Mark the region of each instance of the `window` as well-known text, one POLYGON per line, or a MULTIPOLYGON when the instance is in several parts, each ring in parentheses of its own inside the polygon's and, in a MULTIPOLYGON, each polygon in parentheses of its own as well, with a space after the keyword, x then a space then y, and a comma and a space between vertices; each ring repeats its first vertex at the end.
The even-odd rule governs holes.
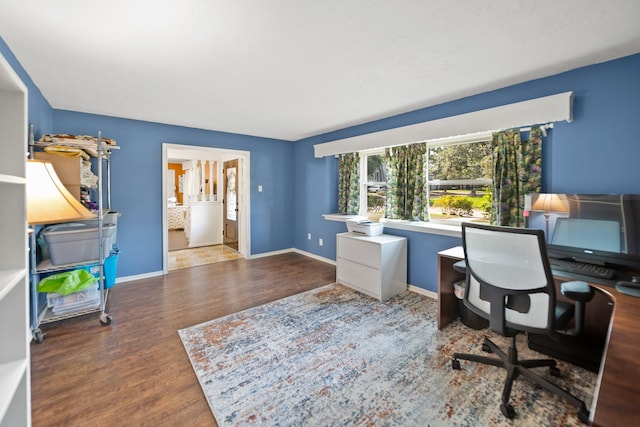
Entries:
POLYGON ((488 221, 491 207, 492 167, 490 140, 472 143, 429 147, 428 158, 428 177, 431 220, 441 220, 449 222, 458 222, 466 220, 481 220, 488 221))
MULTIPOLYGON (((434 222, 457 223, 470 220, 487 221, 491 207, 492 166, 491 157, 491 142, 486 140, 460 143, 436 143, 428 145, 428 191, 430 220, 434 222)), ((384 149, 361 152, 361 155, 361 215, 385 214, 387 187, 387 170, 384 149)))
POLYGON ((383 150, 377 150, 372 152, 363 153, 362 157, 361 169, 364 168, 360 175, 366 178, 361 180, 363 186, 361 193, 361 202, 360 206, 366 207, 366 215, 384 215, 386 202, 387 178, 387 169, 383 150))

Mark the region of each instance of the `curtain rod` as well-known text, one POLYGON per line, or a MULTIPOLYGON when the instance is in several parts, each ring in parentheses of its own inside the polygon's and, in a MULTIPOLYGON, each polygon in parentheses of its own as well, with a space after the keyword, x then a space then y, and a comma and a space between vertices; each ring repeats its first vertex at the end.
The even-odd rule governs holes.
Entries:
MULTIPOLYGON (((540 125, 540 127, 545 138, 547 135, 546 129, 552 129, 553 127, 553 123, 546 123, 548 124, 540 125)), ((531 126, 527 127, 524 127, 519 129, 520 132, 527 132, 531 131, 531 126)))

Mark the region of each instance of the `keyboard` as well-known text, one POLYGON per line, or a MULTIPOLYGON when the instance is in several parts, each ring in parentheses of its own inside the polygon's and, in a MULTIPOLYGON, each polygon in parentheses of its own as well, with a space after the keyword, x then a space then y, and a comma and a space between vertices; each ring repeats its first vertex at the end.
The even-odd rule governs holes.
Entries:
POLYGON ((613 279, 615 276, 615 270, 601 266, 592 264, 566 260, 550 258, 549 261, 552 269, 565 272, 583 275, 605 279, 613 279))

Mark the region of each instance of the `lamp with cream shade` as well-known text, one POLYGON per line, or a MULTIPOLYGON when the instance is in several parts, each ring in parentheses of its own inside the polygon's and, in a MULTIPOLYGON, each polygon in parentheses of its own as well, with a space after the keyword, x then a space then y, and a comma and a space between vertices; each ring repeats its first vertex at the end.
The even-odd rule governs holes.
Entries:
POLYGON ((70 194, 58 177, 51 163, 37 160, 27 160, 26 173, 27 219, 29 224, 33 225, 91 219, 95 219, 96 215, 91 212, 70 194))
POLYGON ((538 196, 531 208, 532 211, 543 212, 546 230, 545 231, 546 240, 549 241, 549 222, 551 213, 565 213, 569 212, 568 201, 557 194, 538 194, 538 196))

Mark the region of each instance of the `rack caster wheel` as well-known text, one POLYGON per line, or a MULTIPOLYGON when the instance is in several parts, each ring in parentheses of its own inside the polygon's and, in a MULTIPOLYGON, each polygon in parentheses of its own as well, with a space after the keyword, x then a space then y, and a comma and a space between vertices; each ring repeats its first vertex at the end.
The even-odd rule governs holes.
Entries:
POLYGON ((482 351, 489 353, 492 353, 492 350, 488 343, 484 342, 483 341, 482 347, 482 351))
POLYGON ((550 375, 555 377, 560 378, 562 377, 562 374, 559 368, 552 366, 553 367, 549 367, 549 373, 550 375))
POLYGON ((453 370, 460 370, 461 368, 460 361, 457 359, 452 359, 451 364, 453 370))
POLYGON ((500 405, 500 409, 502 413, 505 417, 509 419, 513 419, 515 415, 515 412, 512 405, 503 403, 500 405))
POLYGON ((39 344, 43 342, 44 338, 44 333, 39 329, 33 331, 33 337, 36 342, 37 343, 39 344))
POLYGON ((109 326, 112 322, 112 318, 111 316, 106 314, 102 314, 100 317, 100 322, 101 326, 109 326))

